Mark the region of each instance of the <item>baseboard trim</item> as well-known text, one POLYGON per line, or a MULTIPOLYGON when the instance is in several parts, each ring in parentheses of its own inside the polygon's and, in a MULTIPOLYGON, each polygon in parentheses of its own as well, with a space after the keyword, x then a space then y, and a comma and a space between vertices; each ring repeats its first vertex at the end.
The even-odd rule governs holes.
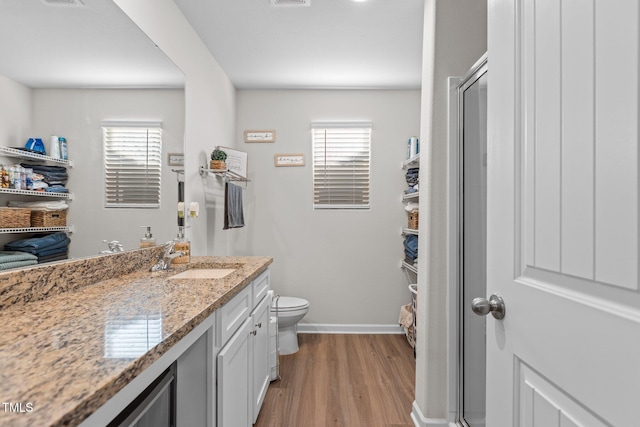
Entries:
POLYGON ((444 419, 440 419, 426 418, 422 413, 419 407, 415 401, 414 401, 412 405, 411 419, 416 427, 450 427, 451 425, 448 420, 444 419))
POLYGON ((322 324, 300 323, 298 325, 298 333, 315 334, 404 334, 404 331, 401 326, 393 324, 392 325, 382 324, 322 324))

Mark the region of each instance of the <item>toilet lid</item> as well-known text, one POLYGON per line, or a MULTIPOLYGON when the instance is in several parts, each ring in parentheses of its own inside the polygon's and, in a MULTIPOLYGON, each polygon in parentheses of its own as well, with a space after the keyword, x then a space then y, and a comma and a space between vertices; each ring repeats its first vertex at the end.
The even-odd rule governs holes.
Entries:
MULTIPOLYGON (((309 306, 309 302, 305 299, 294 297, 281 296, 278 301, 278 306, 277 310, 282 312, 283 311, 288 311, 297 310, 305 308, 309 306)), ((272 308, 272 312, 276 310, 275 300, 272 308)))

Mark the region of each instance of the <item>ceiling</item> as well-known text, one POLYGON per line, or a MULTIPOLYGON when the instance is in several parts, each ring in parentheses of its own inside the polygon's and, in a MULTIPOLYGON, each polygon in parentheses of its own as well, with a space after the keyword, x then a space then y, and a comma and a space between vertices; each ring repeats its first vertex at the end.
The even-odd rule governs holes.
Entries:
MULTIPOLYGON (((270 0, 174 0, 237 88, 419 88, 421 84, 423 0, 310 0, 310 6, 272 6, 270 0)), ((81 0, 79 5, 67 5, 80 0, 0 0, 0 75, 34 88, 99 87, 183 87, 184 75, 111 0, 81 0)))
POLYGON ((0 75, 34 88, 84 88, 121 87, 125 88, 184 87, 184 75, 126 15, 114 2, 102 0, 83 0, 81 5, 52 5, 53 0, 0 0, 0 75))
POLYGON ((241 88, 419 88, 421 83, 423 24, 423 0, 310 0, 310 6, 272 6, 270 0, 174 0, 236 87, 241 88))

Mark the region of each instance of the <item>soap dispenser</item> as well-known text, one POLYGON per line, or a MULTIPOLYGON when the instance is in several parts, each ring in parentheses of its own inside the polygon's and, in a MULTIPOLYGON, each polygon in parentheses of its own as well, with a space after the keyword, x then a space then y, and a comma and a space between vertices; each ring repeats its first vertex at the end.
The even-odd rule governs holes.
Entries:
POLYGON ((141 238, 139 247, 142 248, 146 248, 156 246, 156 240, 152 235, 151 230, 151 226, 142 226, 140 227, 146 228, 146 232, 143 238, 141 238))
POLYGON ((190 262, 190 242, 185 237, 184 230, 184 226, 178 226, 178 234, 174 242, 174 252, 181 252, 185 255, 177 257, 173 260, 173 264, 185 264, 190 262))

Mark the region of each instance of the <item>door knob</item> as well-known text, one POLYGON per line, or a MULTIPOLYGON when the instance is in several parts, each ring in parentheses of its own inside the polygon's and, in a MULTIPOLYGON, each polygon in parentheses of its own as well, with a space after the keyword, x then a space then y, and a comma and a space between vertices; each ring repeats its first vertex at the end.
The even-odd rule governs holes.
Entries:
POLYGON ((491 313, 495 319, 502 320, 505 316, 506 310, 503 298, 496 294, 492 294, 489 300, 480 297, 473 300, 471 304, 471 308, 475 314, 483 316, 491 313))

